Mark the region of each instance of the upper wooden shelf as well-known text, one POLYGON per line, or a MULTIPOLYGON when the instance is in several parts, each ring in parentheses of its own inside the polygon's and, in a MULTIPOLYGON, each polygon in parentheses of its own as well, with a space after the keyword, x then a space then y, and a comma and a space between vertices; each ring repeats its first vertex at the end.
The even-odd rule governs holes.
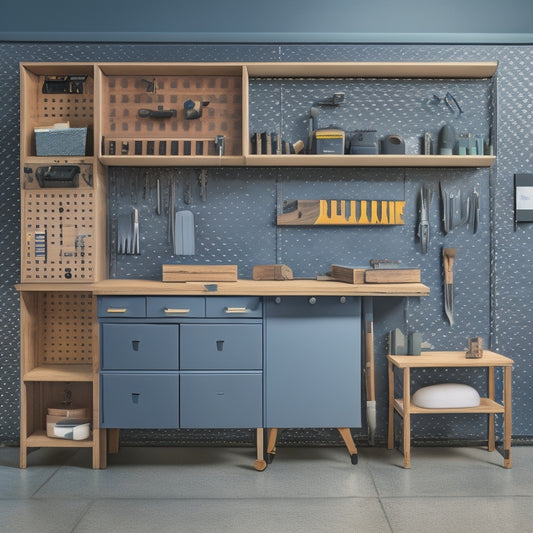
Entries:
POLYGON ((325 63, 305 62, 269 63, 250 63, 244 64, 250 77, 346 77, 405 78, 486 78, 494 75, 498 66, 498 62, 331 62, 325 63))

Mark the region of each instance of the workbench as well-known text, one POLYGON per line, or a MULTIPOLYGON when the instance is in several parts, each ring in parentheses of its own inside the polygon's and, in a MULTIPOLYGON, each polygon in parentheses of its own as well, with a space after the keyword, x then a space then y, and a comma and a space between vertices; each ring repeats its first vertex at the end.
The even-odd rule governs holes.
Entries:
POLYGON ((423 352, 420 356, 408 355, 388 355, 389 405, 388 448, 393 450, 394 444, 394 412, 398 413, 403 419, 403 441, 404 468, 410 468, 411 462, 411 415, 423 414, 470 413, 488 414, 488 451, 495 451, 495 414, 502 414, 504 427, 503 448, 504 464, 505 468, 511 468, 512 464, 511 457, 511 373, 513 360, 507 357, 484 349, 482 358, 466 358, 465 351, 445 351, 423 352), (423 408, 411 403, 411 369, 426 368, 488 368, 488 392, 487 397, 481 399, 479 406, 463 408, 423 408), (503 403, 498 403, 495 398, 495 370, 498 366, 503 368, 503 403), (395 397, 394 369, 403 370, 403 389, 401 397, 395 397))
MULTIPOLYGON (((420 283, 354 285, 335 281, 306 280, 167 283, 143 280, 106 280, 90 284, 70 284, 28 283, 19 285, 24 323, 29 329, 23 332, 23 353, 39 353, 38 342, 53 325, 36 318, 42 314, 57 322, 54 312, 65 299, 75 309, 78 299, 85 301, 83 317, 73 316, 72 320, 87 323, 93 337, 93 360, 91 364, 64 365, 48 364, 31 358, 23 360, 23 409, 29 409, 23 420, 29 431, 21 441, 21 465, 25 465, 27 448, 34 446, 93 446, 93 467, 105 468, 107 445, 112 452, 118 449, 118 428, 255 428, 257 432, 257 470, 264 469, 263 428, 306 427, 330 427, 339 429, 354 462, 354 444, 348 428, 361 426, 361 378, 373 382, 373 350, 365 350, 366 360, 363 371, 361 330, 365 330, 365 345, 372 347, 372 328, 367 326, 369 305, 363 314, 363 303, 375 297, 417 297, 429 294, 429 289, 420 283), (91 440, 76 442, 45 438, 42 429, 42 405, 35 400, 40 396, 48 401, 61 390, 52 384, 72 380, 72 394, 85 395, 93 411, 93 436, 91 440), (73 376, 71 368, 79 371, 73 376)), ((60 344, 65 333, 56 328, 54 342, 60 344)))

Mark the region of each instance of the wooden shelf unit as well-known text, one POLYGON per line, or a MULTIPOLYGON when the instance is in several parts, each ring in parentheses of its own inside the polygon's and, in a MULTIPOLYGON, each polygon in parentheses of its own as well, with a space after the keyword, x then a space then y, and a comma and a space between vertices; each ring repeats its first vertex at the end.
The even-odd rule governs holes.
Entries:
POLYGON ((31 291, 31 284, 26 284, 27 290, 20 288, 21 314, 21 401, 20 468, 26 468, 28 447, 90 447, 93 451, 93 468, 104 468, 106 463, 105 444, 105 430, 99 429, 99 381, 98 377, 99 359, 98 326, 96 316, 96 303, 90 291, 31 291), (46 437, 46 413, 48 408, 61 406, 67 396, 67 390, 72 399, 72 408, 85 407, 90 408, 92 429, 91 438, 81 441, 73 441, 46 437))
POLYGON ((504 432, 503 442, 504 468, 512 468, 511 449, 511 373, 513 360, 509 358, 485 349, 481 358, 466 358, 465 351, 446 351, 424 352, 419 356, 411 355, 401 356, 388 354, 389 406, 388 449, 394 449, 394 412, 398 413, 403 419, 403 440, 404 468, 410 468, 411 428, 410 416, 416 414, 488 414, 488 451, 495 451, 495 414, 503 414, 504 432), (418 368, 488 368, 487 397, 482 397, 478 406, 463 408, 424 408, 417 406, 411 402, 411 391, 410 370, 418 368), (495 371, 496 367, 502 367, 504 380, 503 399, 502 403, 497 402, 495 398, 495 371), (402 397, 396 398, 395 393, 394 372, 395 368, 403 371, 403 386, 402 397))

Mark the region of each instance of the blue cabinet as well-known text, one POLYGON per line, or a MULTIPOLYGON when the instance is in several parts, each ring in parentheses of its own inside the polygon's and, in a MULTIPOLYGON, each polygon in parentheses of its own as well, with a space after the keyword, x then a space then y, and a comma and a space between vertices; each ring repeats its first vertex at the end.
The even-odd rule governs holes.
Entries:
POLYGON ((361 302, 359 297, 285 297, 142 296, 138 297, 100 297, 98 305, 101 325, 101 403, 102 425, 109 428, 166 428, 329 427, 359 427, 361 422, 361 302))
POLYGON ((130 297, 106 297, 99 298, 101 350, 101 425, 108 428, 263 428, 263 352, 262 299, 257 297, 150 296, 130 297))
POLYGON ((359 297, 290 297, 272 298, 266 299, 265 326, 265 427, 361 427, 361 303, 359 297))

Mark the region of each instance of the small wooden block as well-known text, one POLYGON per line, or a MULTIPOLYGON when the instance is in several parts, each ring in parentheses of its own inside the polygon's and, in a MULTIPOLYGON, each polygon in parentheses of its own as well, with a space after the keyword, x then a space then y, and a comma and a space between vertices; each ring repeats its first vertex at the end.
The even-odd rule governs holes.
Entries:
POLYGON ((282 264, 275 264, 273 265, 257 265, 253 267, 253 280, 276 280, 274 281, 290 280, 294 279, 292 270, 286 265, 282 264))
POLYGON ((344 266, 336 265, 331 265, 331 277, 338 281, 344 282, 352 284, 364 284, 365 280, 365 268, 356 268, 344 266))
POLYGON ((163 269, 162 282, 188 282, 192 281, 207 282, 232 282, 237 281, 238 273, 238 269, 237 265, 196 265, 164 264, 163 269))
POLYGON ((420 269, 411 269, 408 268, 404 269, 370 269, 365 271, 365 283, 421 283, 421 278, 420 269))

